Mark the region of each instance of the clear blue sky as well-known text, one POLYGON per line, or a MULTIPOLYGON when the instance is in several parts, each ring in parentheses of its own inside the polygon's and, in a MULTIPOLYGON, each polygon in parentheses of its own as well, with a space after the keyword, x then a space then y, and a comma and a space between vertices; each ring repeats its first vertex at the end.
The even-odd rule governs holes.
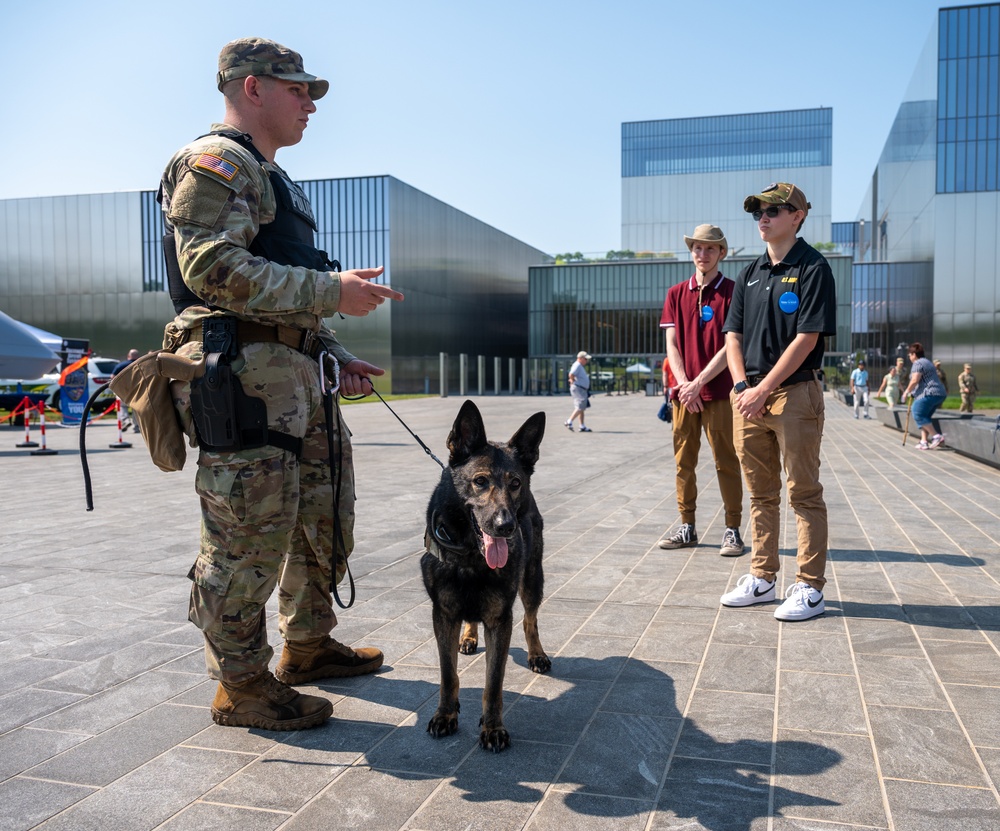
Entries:
POLYGON ((834 107, 834 220, 853 220, 940 3, 929 0, 641 2, 637 0, 554 2, 427 2, 398 0, 212 4, 187 0, 97 0, 90 2, 5 3, 7 90, 0 104, 0 198, 153 189, 170 154, 222 116, 222 98, 213 85, 218 51, 227 40, 247 36, 270 37, 304 54, 306 69, 332 82, 300 145, 280 151, 278 161, 298 179, 390 174, 548 253, 620 248, 620 134, 621 122, 825 106, 834 107))

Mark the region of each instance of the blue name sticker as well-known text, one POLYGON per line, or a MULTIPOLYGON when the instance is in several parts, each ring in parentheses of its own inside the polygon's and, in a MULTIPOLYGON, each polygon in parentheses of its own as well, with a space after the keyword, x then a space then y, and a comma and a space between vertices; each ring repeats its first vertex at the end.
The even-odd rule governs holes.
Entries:
POLYGON ((780 295, 778 303, 782 311, 788 314, 795 312, 799 306, 799 296, 793 292, 789 291, 780 295))
POLYGON ((700 317, 703 322, 707 322, 713 319, 714 315, 713 309, 709 305, 705 305, 701 307, 701 312, 700 317))

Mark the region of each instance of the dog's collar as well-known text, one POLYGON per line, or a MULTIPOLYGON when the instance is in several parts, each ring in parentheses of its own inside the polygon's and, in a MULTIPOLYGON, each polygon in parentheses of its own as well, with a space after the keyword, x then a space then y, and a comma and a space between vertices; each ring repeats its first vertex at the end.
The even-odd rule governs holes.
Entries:
MULTIPOLYGON (((459 550, 463 547, 461 542, 455 540, 438 512, 432 513, 429 529, 431 540, 425 539, 425 545, 431 541, 441 548, 449 550, 459 550)), ((429 551, 431 545, 427 545, 429 551)))

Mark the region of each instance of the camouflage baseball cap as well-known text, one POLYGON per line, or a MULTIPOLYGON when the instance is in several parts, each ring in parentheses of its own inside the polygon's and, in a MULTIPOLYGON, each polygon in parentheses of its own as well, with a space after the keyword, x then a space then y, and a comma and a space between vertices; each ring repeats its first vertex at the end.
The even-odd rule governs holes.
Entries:
POLYGON ((767 188, 763 189, 760 193, 746 197, 743 204, 745 212, 750 213, 760 209, 761 203, 776 205, 787 204, 808 214, 811 205, 806 199, 803 193, 793 184, 780 182, 770 184, 767 188))
POLYGON ((271 76, 288 81, 307 82, 311 99, 318 100, 326 94, 329 88, 329 82, 303 71, 303 59, 300 54, 276 42, 260 38, 242 38, 226 44, 220 52, 217 84, 220 92, 227 81, 253 76, 271 76))

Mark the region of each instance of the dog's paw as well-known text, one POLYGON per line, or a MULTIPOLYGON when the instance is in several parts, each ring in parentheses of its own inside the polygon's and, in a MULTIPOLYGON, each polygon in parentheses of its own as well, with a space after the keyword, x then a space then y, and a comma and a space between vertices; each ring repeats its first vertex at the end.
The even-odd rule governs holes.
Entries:
POLYGON ((428 724, 427 731, 434 738, 442 738, 454 734, 458 728, 457 712, 448 713, 438 710, 428 724))
POLYGON ((471 638, 463 638, 460 643, 459 648, 460 653, 467 655, 471 655, 475 654, 478 646, 478 640, 471 638))
POLYGON ((543 653, 536 656, 529 656, 528 663, 528 667, 534 672, 542 674, 549 672, 551 668, 551 661, 546 654, 543 653))
POLYGON ((510 737, 507 731, 501 726, 491 728, 481 727, 480 738, 480 746, 486 750, 491 750, 495 753, 499 753, 511 745, 510 737))

